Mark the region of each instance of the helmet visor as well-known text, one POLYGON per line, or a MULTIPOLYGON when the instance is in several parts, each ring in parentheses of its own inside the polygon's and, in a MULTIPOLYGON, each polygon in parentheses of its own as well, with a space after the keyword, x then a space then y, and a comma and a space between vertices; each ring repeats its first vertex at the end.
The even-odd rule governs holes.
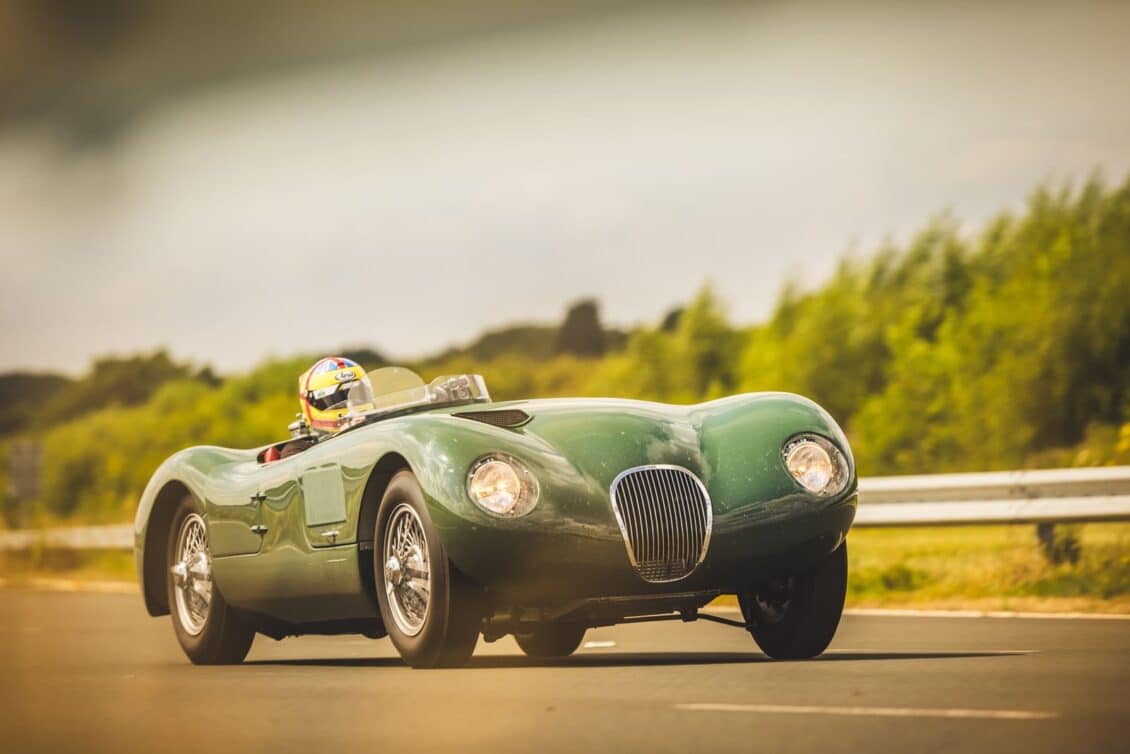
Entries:
POLYGON ((307 394, 307 400, 312 407, 320 411, 327 411, 342 408, 346 408, 352 412, 363 406, 371 407, 373 400, 373 394, 370 382, 367 376, 359 380, 353 380, 328 387, 321 390, 311 391, 307 394))

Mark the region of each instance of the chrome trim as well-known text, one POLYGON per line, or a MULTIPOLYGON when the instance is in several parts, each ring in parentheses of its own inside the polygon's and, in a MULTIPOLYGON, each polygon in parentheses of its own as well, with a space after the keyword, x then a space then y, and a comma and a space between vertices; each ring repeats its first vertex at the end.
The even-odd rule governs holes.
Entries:
POLYGON ((618 473, 610 487, 611 506, 624 540, 629 560, 635 571, 646 581, 653 583, 666 583, 681 580, 695 571, 705 558, 711 538, 713 521, 713 505, 705 485, 694 473, 684 467, 671 464, 650 464, 630 468, 618 473), (693 511, 696 487, 705 509, 704 531, 697 560, 682 574, 673 578, 653 578, 644 574, 645 567, 649 562, 663 562, 664 550, 677 549, 693 553, 699 522, 693 511), (690 506, 671 506, 659 504, 671 494, 681 497, 685 494, 690 506), (616 493, 626 478, 632 493, 622 500, 616 493), (621 508, 622 502, 631 508, 631 515, 626 517, 621 508), (642 552, 637 554, 633 539, 640 545, 642 552), (659 471, 658 477, 643 472, 659 471), (643 504, 650 503, 650 510, 643 504))
POLYGON ((807 493, 824 497, 832 497, 841 493, 847 488, 852 476, 851 470, 844 452, 830 439, 820 434, 805 432, 793 436, 786 440, 781 449, 781 460, 785 471, 798 487, 807 493), (826 453, 836 471, 822 490, 811 490, 796 477, 789 465, 789 457, 792 452, 804 444, 815 444, 826 453))
POLYGON ((413 507, 406 503, 399 503, 386 521, 383 538, 385 559, 383 571, 387 602, 396 628, 409 637, 419 634, 430 617, 432 584, 427 536, 419 515, 413 507))
POLYGON ((170 567, 174 588, 174 611, 181 629, 190 636, 197 636, 202 632, 209 618, 213 592, 211 558, 208 549, 207 528, 200 514, 192 512, 180 524, 174 551, 177 561, 170 567))
POLYGON ((511 455, 499 452, 491 452, 479 457, 470 465, 464 481, 464 489, 467 496, 477 509, 497 518, 518 518, 530 514, 538 504, 540 495, 540 484, 536 477, 522 461, 511 455), (490 462, 501 462, 512 468, 522 484, 521 496, 511 510, 516 512, 499 513, 483 506, 476 498, 471 487, 474 476, 479 469, 490 462))

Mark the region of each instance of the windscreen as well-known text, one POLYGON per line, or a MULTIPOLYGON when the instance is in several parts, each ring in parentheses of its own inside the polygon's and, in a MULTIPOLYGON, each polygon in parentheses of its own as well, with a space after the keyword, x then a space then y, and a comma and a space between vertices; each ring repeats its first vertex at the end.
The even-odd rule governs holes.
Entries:
POLYGON ((372 389, 356 396, 350 395, 350 418, 361 418, 390 413, 417 406, 480 402, 488 402, 490 397, 483 379, 480 375, 466 374, 441 376, 426 384, 417 373, 402 367, 386 367, 369 372, 368 381, 372 389))

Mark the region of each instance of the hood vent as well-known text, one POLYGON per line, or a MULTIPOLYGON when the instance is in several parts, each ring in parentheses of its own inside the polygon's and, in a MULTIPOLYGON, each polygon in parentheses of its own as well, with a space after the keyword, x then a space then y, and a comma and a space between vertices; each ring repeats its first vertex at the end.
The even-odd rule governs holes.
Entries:
POLYGON ((496 426, 507 428, 515 428, 521 426, 530 421, 532 417, 524 411, 516 409, 502 409, 497 410, 460 412, 452 415, 462 418, 478 421, 496 426))

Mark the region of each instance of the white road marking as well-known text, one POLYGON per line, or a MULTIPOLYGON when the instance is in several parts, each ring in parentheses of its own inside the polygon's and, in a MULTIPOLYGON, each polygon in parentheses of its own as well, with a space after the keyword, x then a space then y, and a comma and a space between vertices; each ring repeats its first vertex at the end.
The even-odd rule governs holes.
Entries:
POLYGON ((897 717, 917 717, 963 719, 1036 720, 1059 718, 1059 713, 1042 710, 1018 710, 996 709, 872 707, 756 704, 696 703, 674 705, 674 709, 686 711, 765 713, 770 714, 804 714, 848 716, 897 717))
POLYGON ((611 648, 616 646, 616 641, 589 641, 584 643, 583 648, 588 649, 611 648))
MULTIPOLYGON (((842 613, 849 616, 902 617, 955 618, 1007 618, 1030 619, 1083 619, 1106 620, 1130 620, 1130 614, 1104 613, 995 611, 918 609, 864 608, 846 608, 842 613)), ((725 605, 712 605, 701 612, 726 615, 731 614, 740 614, 740 607, 725 605)))
MULTIPOLYGON (((891 654, 904 654, 917 652, 931 656, 922 659, 931 659, 935 656, 940 659, 950 656, 973 655, 1018 656, 1042 653, 1043 650, 1027 649, 958 648, 947 648, 940 649, 922 648, 912 650, 900 649, 896 651, 890 651, 891 654)), ((888 651, 881 648, 843 648, 838 647, 825 651, 821 656, 869 654, 882 654, 888 651)))
POLYGON ((863 608, 849 608, 844 611, 845 615, 891 617, 928 617, 951 618, 1005 618, 1040 619, 1082 619, 1105 620, 1130 620, 1130 614, 1089 613, 1075 612, 1039 612, 1005 611, 901 609, 863 608))

